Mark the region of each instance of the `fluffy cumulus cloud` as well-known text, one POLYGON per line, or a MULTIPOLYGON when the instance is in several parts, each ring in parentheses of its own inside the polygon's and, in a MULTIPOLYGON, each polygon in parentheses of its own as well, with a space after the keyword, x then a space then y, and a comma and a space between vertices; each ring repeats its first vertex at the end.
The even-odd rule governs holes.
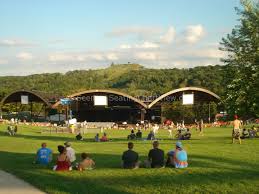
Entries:
POLYGON ((205 32, 205 31, 202 25, 200 24, 196 25, 192 25, 188 26, 187 27, 184 34, 185 34, 185 38, 186 42, 191 43, 196 43, 198 41, 204 36, 205 32))
POLYGON ((164 43, 168 44, 172 43, 173 39, 174 40, 176 33, 175 29, 172 25, 165 34, 160 37, 161 42, 164 43))
POLYGON ((20 52, 22 53, 18 53, 16 56, 17 59, 22 60, 29 60, 33 59, 33 55, 31 53, 27 52, 20 52))
MULTIPOLYGON (((128 43, 124 43, 119 46, 119 48, 124 49, 152 49, 161 47, 165 45, 169 45, 177 43, 180 44, 195 44, 199 42, 204 36, 205 35, 205 31, 204 27, 200 24, 196 24, 198 25, 190 25, 186 27, 183 31, 184 32, 177 32, 173 26, 168 27, 163 33, 161 30, 156 34, 156 36, 144 36, 140 38, 142 39, 135 40, 139 43, 130 44, 128 43)), ((121 35, 126 35, 134 33, 149 33, 145 31, 149 28, 145 27, 147 28, 133 29, 130 30, 126 28, 123 30, 113 32, 114 36, 116 34, 117 36, 121 35)), ((152 31, 151 29, 151 33, 152 35, 152 31)))

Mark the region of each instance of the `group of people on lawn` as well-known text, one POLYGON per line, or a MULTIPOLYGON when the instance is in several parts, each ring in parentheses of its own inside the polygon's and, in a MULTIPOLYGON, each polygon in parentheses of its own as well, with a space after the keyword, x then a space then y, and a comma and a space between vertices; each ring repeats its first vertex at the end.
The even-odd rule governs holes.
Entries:
POLYGON ((234 115, 233 127, 232 134, 232 143, 234 143, 235 139, 238 139, 239 140, 239 144, 243 143, 242 142, 241 139, 250 138, 258 137, 259 135, 258 136, 258 131, 256 127, 254 126, 250 129, 247 130, 246 128, 243 129, 241 133, 242 124, 241 120, 239 120, 237 115, 234 115))
MULTIPOLYGON (((74 168, 80 171, 88 169, 93 169, 95 165, 95 162, 91 159, 87 153, 82 153, 81 156, 81 161, 78 163, 76 163, 76 157, 75 150, 71 147, 71 143, 69 142, 65 142, 64 145, 58 145, 58 150, 59 154, 57 157, 56 164, 53 168, 53 170, 58 171, 68 171, 73 169, 74 168)), ((42 143, 41 147, 37 152, 36 157, 34 163, 42 164, 44 165, 48 165, 52 160, 52 150, 48 148, 46 143, 42 143)))
POLYGON ((165 166, 179 168, 185 168, 188 166, 187 159, 187 152, 184 150, 181 142, 176 142, 176 145, 175 150, 169 151, 167 154, 167 158, 166 162, 164 161, 165 155, 164 157, 164 152, 163 150, 159 148, 159 142, 154 140, 153 145, 153 149, 150 150, 148 154, 148 158, 142 165, 141 163, 138 159, 138 153, 134 151, 133 150, 134 144, 131 142, 128 143, 128 150, 123 153, 122 158, 122 167, 128 169, 135 169, 141 167, 141 166, 149 168, 149 167, 154 168, 162 168, 165 166))
MULTIPOLYGON (((191 137, 191 132, 188 127, 187 129, 186 127, 186 130, 180 129, 179 129, 177 134, 175 136, 176 139, 181 140, 189 140, 191 137)), ((127 137, 128 140, 142 140, 142 134, 141 130, 139 130, 135 133, 133 129, 132 129, 130 134, 127 137)), ((155 137, 155 132, 152 130, 151 130, 148 135, 146 139, 147 140, 153 140, 157 139, 155 137)))
MULTIPOLYGON (((128 143, 128 150, 122 153, 122 167, 126 169, 135 169, 141 167, 162 168, 165 166, 179 168, 185 168, 188 166, 187 159, 187 154, 183 147, 181 142, 176 142, 176 147, 174 150, 167 152, 167 159, 165 163, 164 159, 165 157, 163 149, 159 149, 159 142, 154 140, 153 145, 153 149, 150 150, 148 154, 148 159, 142 163, 139 161, 139 157, 137 152, 133 151, 134 144, 131 142, 128 143)), ((64 145, 59 145, 58 148, 59 155, 57 157, 56 164, 53 168, 53 170, 58 171, 69 171, 75 169, 80 171, 93 169, 95 166, 95 162, 90 158, 89 154, 85 153, 81 153, 81 160, 78 164, 76 161, 76 157, 75 150, 71 146, 71 142, 65 142, 64 145)), ((46 165, 50 164, 52 160, 52 150, 48 148, 46 143, 42 143, 41 148, 37 152, 36 157, 34 163, 46 165)))
MULTIPOLYGON (((102 137, 100 139, 99 134, 99 133, 96 134, 93 140, 96 142, 104 142, 109 141, 107 134, 104 132, 102 137)), ((76 135, 76 139, 82 141, 83 139, 83 137, 81 133, 79 133, 76 135)))

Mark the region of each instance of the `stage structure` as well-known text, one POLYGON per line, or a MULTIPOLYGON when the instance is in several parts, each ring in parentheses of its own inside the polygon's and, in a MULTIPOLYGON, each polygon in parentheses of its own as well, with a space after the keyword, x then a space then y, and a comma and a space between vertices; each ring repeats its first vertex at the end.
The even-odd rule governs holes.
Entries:
POLYGON ((181 88, 170 91, 162 95, 156 99, 148 105, 148 119, 157 118, 161 115, 161 121, 159 122, 163 122, 164 119, 162 113, 161 109, 162 109, 164 104, 170 103, 179 102, 183 105, 188 106, 192 105, 194 106, 199 103, 202 104, 207 104, 208 106, 208 114, 206 119, 207 119, 209 123, 211 119, 210 110, 210 106, 212 102, 216 103, 217 104, 221 101, 219 96, 212 92, 208 90, 202 88, 194 87, 183 87, 185 88, 181 88))
POLYGON ((34 91, 23 90, 19 90, 13 92, 7 96, 2 100, 0 104, 0 112, 6 111, 4 110, 3 110, 5 105, 10 104, 15 109, 12 111, 16 113, 15 117, 21 117, 18 119, 30 121, 37 118, 41 117, 42 119, 46 119, 47 115, 47 112, 51 109, 52 105, 51 103, 51 99, 47 99, 46 96, 44 97, 40 94, 34 91))
MULTIPOLYGON (((110 90, 88 90, 82 92, 76 93, 69 96, 68 97, 71 101, 69 108, 72 112, 73 117, 79 121, 100 122, 120 122, 135 123, 139 122, 144 121, 147 105, 138 99, 124 93, 116 91, 110 90)), ((58 107, 61 102, 59 102, 54 105, 54 107, 58 107)))
POLYGON ((155 123, 159 123, 163 122, 162 108, 164 104, 179 102, 184 106, 194 106, 198 103, 207 103, 209 112, 208 118, 210 121, 210 103, 214 102, 218 104, 220 101, 220 97, 211 91, 202 88, 194 87, 184 87, 186 88, 181 88, 170 91, 154 99, 154 97, 144 97, 141 99, 136 98, 127 94, 121 92, 108 89, 88 90, 72 94, 65 97, 60 97, 56 95, 44 95, 36 91, 21 90, 12 92, 1 101, 0 108, 4 108, 6 104, 13 104, 15 107, 15 112, 23 111, 23 106, 30 110, 30 117, 39 116, 42 111, 45 119, 47 115, 58 115, 58 117, 65 115, 65 120, 71 118, 75 118, 79 121, 98 122, 114 122, 118 123, 122 122, 133 123, 142 123, 145 121, 150 121, 155 123), (41 104, 40 110, 35 111, 33 104, 41 104), (144 100, 146 99, 152 99, 150 100, 144 100))

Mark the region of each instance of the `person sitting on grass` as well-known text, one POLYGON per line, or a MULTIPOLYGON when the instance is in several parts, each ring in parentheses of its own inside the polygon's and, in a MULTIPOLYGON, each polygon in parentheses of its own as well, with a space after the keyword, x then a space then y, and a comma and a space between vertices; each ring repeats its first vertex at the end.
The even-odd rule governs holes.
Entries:
POLYGON ((136 139, 142 139, 142 133, 140 129, 139 129, 137 133, 136 134, 136 139))
POLYGON ((147 140, 154 140, 155 138, 154 132, 151 130, 147 137, 147 140))
POLYGON ((8 125, 10 126, 7 127, 7 132, 10 136, 14 136, 17 132, 18 130, 18 126, 17 125, 13 126, 8 125))
POLYGON ((42 148, 38 149, 34 163, 40 164, 47 165, 52 161, 52 150, 48 148, 47 149, 47 145, 45 142, 41 144, 41 147, 42 148))
POLYGON ((182 131, 181 129, 178 129, 176 135, 175 133, 175 138, 179 140, 183 140, 183 136, 182 131))
POLYGON ((60 171, 67 171, 72 170, 70 161, 67 155, 67 151, 65 147, 61 145, 59 145, 58 148, 59 153, 60 153, 57 158, 56 166, 54 166, 53 170, 60 171))
POLYGON ((76 139, 79 140, 83 140, 83 138, 81 134, 82 133, 78 133, 78 135, 76 135, 76 139))
POLYGON ((158 148, 159 147, 159 143, 158 141, 154 141, 153 144, 153 149, 150 150, 148 156, 148 163, 150 163, 151 168, 160 168, 164 167, 164 151, 158 148))
POLYGON ((188 127, 187 130, 182 136, 182 139, 185 140, 189 140, 191 137, 191 133, 188 127))
POLYGON ((245 127, 242 132, 242 136, 239 138, 243 139, 248 138, 250 137, 249 133, 246 129, 245 127))
POLYGON ((132 134, 128 135, 127 139, 130 140, 134 140, 136 137, 134 130, 132 128, 131 133, 132 134))
POLYGON ((136 152, 132 150, 134 146, 135 145, 131 142, 129 142, 128 145, 128 150, 124 152, 123 151, 122 160, 123 162, 122 167, 126 169, 134 169, 139 168, 138 156, 138 152, 137 154, 136 152))
POLYGON ((167 160, 166 165, 170 167, 180 168, 184 168, 188 167, 187 156, 187 154, 185 150, 184 150, 181 142, 176 142, 176 149, 173 151, 169 151, 167 155, 168 156, 167 160))
POLYGON ((99 142, 100 141, 99 137, 99 133, 97 133, 94 138, 95 143, 96 142, 99 142))
POLYGON ((100 140, 101 142, 105 142, 108 141, 108 138, 106 133, 104 133, 100 140))
POLYGON ((72 166, 76 165, 74 164, 76 160, 76 156, 75 151, 71 146, 71 143, 67 141, 67 142, 64 143, 64 144, 66 148, 67 153, 67 157, 68 157, 72 166))
POLYGON ((255 127, 253 126, 252 128, 248 130, 249 136, 251 138, 253 138, 257 136, 257 131, 255 127))
POLYGON ((77 169, 80 171, 86 170, 90 170, 94 169, 95 165, 95 163, 90 157, 87 153, 82 153, 81 156, 82 161, 78 164, 77 169))

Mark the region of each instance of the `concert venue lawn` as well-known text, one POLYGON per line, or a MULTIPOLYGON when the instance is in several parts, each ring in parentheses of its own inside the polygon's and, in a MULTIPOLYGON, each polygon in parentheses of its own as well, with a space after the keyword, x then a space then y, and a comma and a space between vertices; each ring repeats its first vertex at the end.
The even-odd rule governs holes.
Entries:
MULTIPOLYGON (((40 133, 41 127, 23 126, 19 126, 18 134, 14 137, 5 135, 6 125, 1 124, 0 129, 0 169, 7 171, 21 178, 42 190, 48 193, 143 193, 239 193, 258 193, 259 189, 259 139, 250 139, 243 141, 242 145, 236 144, 231 145, 231 128, 211 128, 205 129, 205 136, 199 136, 195 130, 192 130, 193 136, 192 140, 182 142, 188 153, 189 161, 189 167, 185 169, 175 169, 171 168, 157 169, 148 169, 142 168, 135 170, 125 170, 120 168, 122 152, 127 149, 127 142, 126 137, 129 133, 129 130, 121 131, 116 130, 107 132, 112 141, 103 143, 90 142, 95 134, 88 134, 85 141, 76 141, 73 134, 58 134, 40 133), (77 153, 78 160, 81 152, 85 152, 90 153, 97 165, 95 170, 80 172, 76 171, 66 172, 55 172, 51 170, 54 163, 49 167, 43 167, 39 165, 32 164, 36 151, 42 142, 47 142, 48 146, 55 152, 54 159, 56 158, 57 150, 57 145, 65 143, 63 141, 71 141, 77 153)), ((166 152, 174 148, 176 140, 168 139, 168 134, 166 130, 160 130, 157 137, 161 139, 160 146, 166 152)), ((145 160, 148 152, 151 147, 151 141, 134 141, 135 145, 135 149, 140 155, 141 161, 145 160)), ((144 138, 148 133, 144 132, 144 138)))

